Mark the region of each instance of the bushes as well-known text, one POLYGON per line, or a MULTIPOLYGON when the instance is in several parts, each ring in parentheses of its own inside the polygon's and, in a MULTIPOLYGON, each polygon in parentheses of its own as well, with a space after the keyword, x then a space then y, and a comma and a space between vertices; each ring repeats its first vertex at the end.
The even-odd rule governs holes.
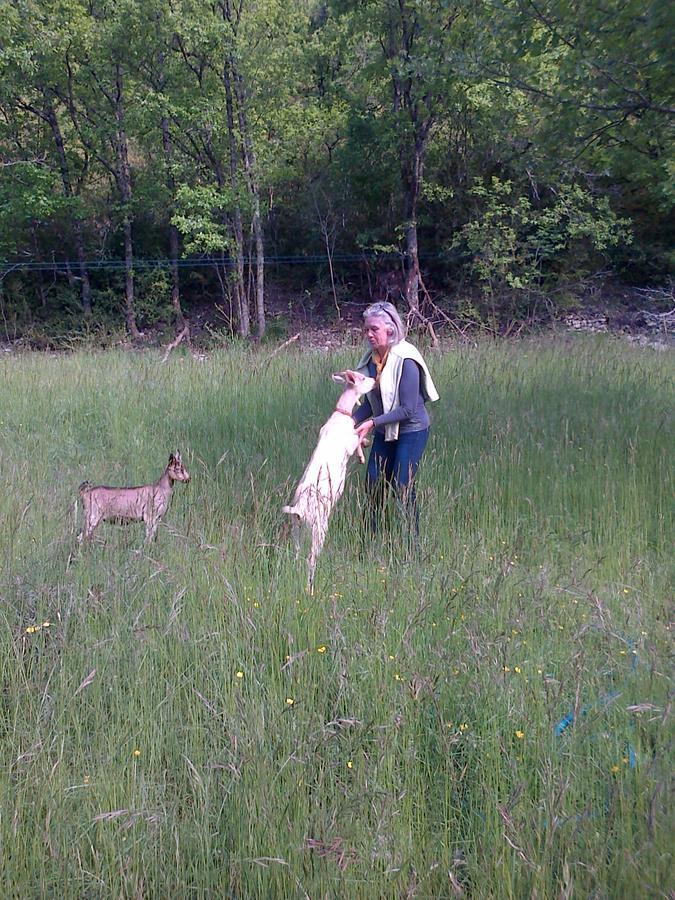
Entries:
POLYGON ((581 185, 564 183, 549 189, 546 197, 535 202, 511 182, 493 177, 490 182, 476 181, 472 193, 478 203, 475 215, 460 231, 452 243, 452 248, 464 250, 469 278, 477 283, 491 315, 523 318, 547 290, 561 282, 584 280, 601 268, 608 250, 631 242, 629 222, 614 215, 606 197, 597 198, 581 185))

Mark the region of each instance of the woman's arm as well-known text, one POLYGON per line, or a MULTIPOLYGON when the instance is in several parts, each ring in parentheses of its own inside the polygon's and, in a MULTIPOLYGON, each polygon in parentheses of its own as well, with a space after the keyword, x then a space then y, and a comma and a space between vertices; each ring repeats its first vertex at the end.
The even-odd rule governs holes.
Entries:
POLYGON ((355 426, 360 424, 366 420, 372 417, 372 409, 368 398, 366 395, 362 402, 353 415, 355 426))

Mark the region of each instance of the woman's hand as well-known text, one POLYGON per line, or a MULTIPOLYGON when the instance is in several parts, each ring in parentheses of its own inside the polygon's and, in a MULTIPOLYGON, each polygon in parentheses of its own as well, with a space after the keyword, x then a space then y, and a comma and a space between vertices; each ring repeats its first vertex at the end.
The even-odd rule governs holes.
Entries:
POLYGON ((367 436, 369 432, 374 428, 374 424, 372 419, 367 419, 356 427, 356 431, 361 443, 367 436))

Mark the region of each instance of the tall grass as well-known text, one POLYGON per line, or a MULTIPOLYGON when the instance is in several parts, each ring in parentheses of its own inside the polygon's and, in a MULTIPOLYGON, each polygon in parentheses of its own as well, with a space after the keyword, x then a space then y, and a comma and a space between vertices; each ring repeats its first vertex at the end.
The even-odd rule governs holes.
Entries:
POLYGON ((0 664, 2 668, 0 802, 2 897, 659 897, 672 888, 672 840, 666 795, 669 744, 668 615, 671 590, 673 359, 604 339, 489 345, 428 356, 443 400, 434 408, 433 435, 419 475, 422 537, 412 552, 394 525, 369 545, 362 534, 362 473, 355 464, 319 563, 315 598, 304 594, 305 572, 281 537, 281 504, 287 502, 336 395, 328 373, 356 359, 355 347, 333 356, 222 351, 201 362, 175 352, 164 366, 154 353, 15 357, 0 362, 0 664), (101 526, 95 547, 76 546, 78 482, 141 483, 156 478, 176 447, 181 450, 194 480, 177 488, 155 545, 142 547, 143 527, 101 526))

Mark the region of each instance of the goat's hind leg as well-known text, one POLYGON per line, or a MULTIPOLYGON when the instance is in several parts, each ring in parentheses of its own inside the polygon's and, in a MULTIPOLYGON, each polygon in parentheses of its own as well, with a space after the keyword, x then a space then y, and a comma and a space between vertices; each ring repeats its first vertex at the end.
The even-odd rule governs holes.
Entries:
POLYGON ((310 595, 314 596, 314 579, 317 562, 324 543, 327 531, 327 524, 316 521, 312 523, 311 534, 311 546, 308 561, 308 584, 307 588, 310 595))
POLYGON ((83 523, 81 532, 77 536, 78 543, 85 543, 91 541, 93 538, 95 530, 100 522, 102 517, 98 513, 98 511, 92 504, 83 502, 83 523))
POLYGON ((281 537, 283 541, 291 540, 295 550, 295 559, 298 560, 300 556, 301 544, 302 521, 299 514, 285 509, 288 517, 282 526, 281 537))

